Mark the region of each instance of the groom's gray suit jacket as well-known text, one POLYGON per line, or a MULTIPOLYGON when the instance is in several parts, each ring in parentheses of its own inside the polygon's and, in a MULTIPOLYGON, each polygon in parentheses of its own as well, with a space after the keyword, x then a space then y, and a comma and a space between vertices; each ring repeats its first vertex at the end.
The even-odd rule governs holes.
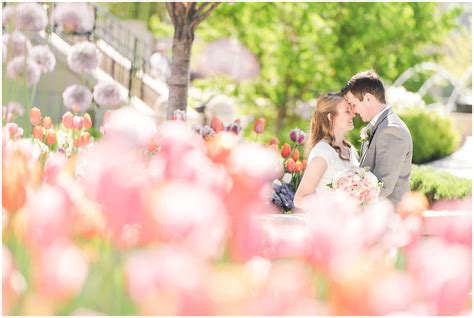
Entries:
POLYGON ((411 170, 413 148, 412 137, 405 123, 389 108, 381 114, 373 128, 368 141, 362 144, 360 167, 369 167, 370 171, 384 184, 380 194, 381 197, 385 197, 395 204, 398 204, 405 193, 410 191, 410 185, 409 181, 411 170))

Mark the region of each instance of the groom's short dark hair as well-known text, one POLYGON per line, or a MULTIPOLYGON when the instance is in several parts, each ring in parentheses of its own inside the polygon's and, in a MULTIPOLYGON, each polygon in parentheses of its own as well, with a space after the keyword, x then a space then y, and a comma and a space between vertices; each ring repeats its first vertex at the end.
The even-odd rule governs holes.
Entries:
POLYGON ((349 91, 360 100, 364 99, 363 98, 364 94, 369 93, 373 95, 382 103, 386 104, 385 95, 385 91, 383 83, 378 74, 371 70, 368 71, 360 72, 352 77, 341 91, 342 95, 346 95, 349 91))

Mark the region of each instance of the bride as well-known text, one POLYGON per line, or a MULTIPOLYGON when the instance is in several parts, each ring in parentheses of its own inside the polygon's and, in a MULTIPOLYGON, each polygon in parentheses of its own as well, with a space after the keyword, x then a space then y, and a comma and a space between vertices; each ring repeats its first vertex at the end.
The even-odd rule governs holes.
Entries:
POLYGON ((308 156, 306 169, 294 197, 294 204, 297 209, 305 209, 305 198, 327 187, 325 186, 330 184, 335 174, 342 171, 346 171, 355 166, 359 167, 359 159, 354 147, 350 144, 346 138, 346 134, 354 128, 353 121, 354 114, 350 106, 340 93, 328 93, 318 98, 317 103, 317 107, 311 120, 310 133, 306 146, 308 156))

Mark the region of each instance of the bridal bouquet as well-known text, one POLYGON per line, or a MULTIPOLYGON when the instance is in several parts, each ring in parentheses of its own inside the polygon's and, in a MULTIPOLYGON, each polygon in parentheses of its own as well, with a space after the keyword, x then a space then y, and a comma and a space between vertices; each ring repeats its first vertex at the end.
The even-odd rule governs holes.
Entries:
POLYGON ((359 204, 363 204, 375 201, 378 197, 382 184, 373 173, 371 173, 367 167, 363 168, 354 168, 350 170, 336 174, 332 182, 332 189, 340 189, 350 194, 359 204))

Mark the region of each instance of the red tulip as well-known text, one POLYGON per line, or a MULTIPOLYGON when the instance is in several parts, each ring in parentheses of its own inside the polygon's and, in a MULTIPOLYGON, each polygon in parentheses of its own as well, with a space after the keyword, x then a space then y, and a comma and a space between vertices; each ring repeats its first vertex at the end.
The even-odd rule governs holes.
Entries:
POLYGON ((56 133, 54 129, 48 129, 47 132, 46 142, 48 145, 52 145, 56 143, 57 141, 56 133))
POLYGON ((270 139, 268 143, 268 145, 272 146, 273 145, 277 145, 279 144, 279 140, 276 138, 274 137, 270 139))
POLYGON ((45 129, 41 126, 38 125, 33 128, 33 135, 35 139, 43 139, 44 130, 45 129))
POLYGON ((303 166, 301 162, 299 161, 297 161, 295 165, 295 168, 296 172, 301 172, 303 170, 303 166))
POLYGON ((51 117, 47 116, 43 118, 42 122, 42 126, 46 129, 48 129, 52 128, 52 121, 51 117))
POLYGON ((68 111, 68 112, 65 113, 62 118, 62 122, 65 128, 69 129, 73 129, 74 125, 73 124, 73 117, 74 117, 72 113, 68 111))
POLYGON ((298 149, 296 148, 293 153, 293 156, 292 157, 295 162, 298 161, 299 157, 300 154, 298 149))
POLYGON ((219 133, 224 130, 224 125, 222 121, 216 117, 213 117, 211 121, 210 127, 217 133, 219 133))
POLYGON ((88 145, 90 141, 90 134, 87 132, 83 133, 80 137, 80 142, 79 140, 80 147, 83 147, 88 145))
POLYGON ((288 172, 293 173, 296 171, 296 165, 295 161, 291 158, 287 161, 287 168, 288 172))
POLYGON ((266 122, 265 118, 261 117, 256 120, 254 126, 254 131, 258 134, 264 133, 263 132, 265 128, 266 122))
POLYGON ((91 116, 87 113, 83 116, 84 120, 84 128, 87 129, 91 128, 92 126, 92 121, 91 116))
POLYGON ((282 146, 281 153, 281 154, 283 158, 287 158, 291 153, 291 146, 287 143, 286 143, 282 146))
POLYGON ((42 118, 40 109, 33 107, 30 112, 30 120, 31 124, 35 126, 40 124, 42 118))
POLYGON ((77 137, 73 139, 73 146, 77 148, 80 147, 80 138, 77 137))

